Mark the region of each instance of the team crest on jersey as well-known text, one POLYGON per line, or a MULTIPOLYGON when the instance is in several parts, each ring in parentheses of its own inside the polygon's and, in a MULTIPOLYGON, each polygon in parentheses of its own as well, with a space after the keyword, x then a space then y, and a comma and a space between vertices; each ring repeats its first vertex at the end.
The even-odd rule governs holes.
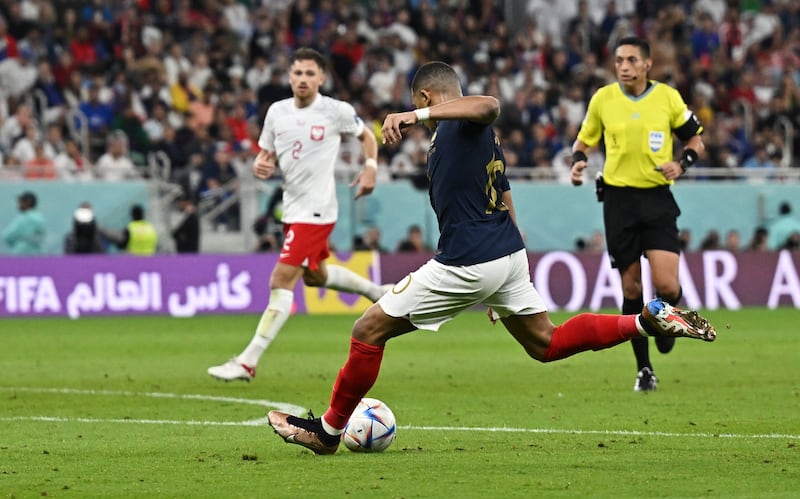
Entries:
POLYGON ((658 131, 650 131, 648 143, 651 151, 656 152, 660 150, 663 147, 665 139, 665 133, 658 131))
POLYGON ((323 141, 325 132, 325 127, 321 125, 312 125, 311 129, 310 138, 313 141, 323 141))

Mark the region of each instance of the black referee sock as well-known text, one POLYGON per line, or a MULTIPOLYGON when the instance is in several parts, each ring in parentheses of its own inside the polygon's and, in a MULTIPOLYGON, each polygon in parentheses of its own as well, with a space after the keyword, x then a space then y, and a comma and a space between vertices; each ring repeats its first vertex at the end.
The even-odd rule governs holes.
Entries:
MULTIPOLYGON (((637 363, 637 371, 645 367, 652 367, 650 363, 648 337, 638 337, 630 340, 637 363)), ((639 296, 638 298, 634 299, 623 298, 622 315, 641 314, 644 304, 643 297, 639 296)))

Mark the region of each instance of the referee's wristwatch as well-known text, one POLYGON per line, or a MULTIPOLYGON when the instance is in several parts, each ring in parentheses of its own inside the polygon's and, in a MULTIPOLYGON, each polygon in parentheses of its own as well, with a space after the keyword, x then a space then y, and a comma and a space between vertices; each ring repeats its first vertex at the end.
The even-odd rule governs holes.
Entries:
POLYGON ((687 147, 682 151, 679 163, 683 173, 696 162, 699 156, 697 152, 692 149, 687 147))

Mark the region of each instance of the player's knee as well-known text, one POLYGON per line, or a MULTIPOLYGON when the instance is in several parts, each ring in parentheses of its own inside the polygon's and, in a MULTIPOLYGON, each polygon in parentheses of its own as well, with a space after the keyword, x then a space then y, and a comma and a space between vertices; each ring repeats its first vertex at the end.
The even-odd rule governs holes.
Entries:
POLYGON ((381 345, 385 343, 388 338, 384 338, 381 333, 375 318, 366 312, 365 314, 355 321, 352 331, 352 337, 357 340, 372 345, 381 345))
POLYGON ((303 277, 304 285, 312 287, 324 287, 327 279, 326 277, 316 273, 306 273, 303 277))

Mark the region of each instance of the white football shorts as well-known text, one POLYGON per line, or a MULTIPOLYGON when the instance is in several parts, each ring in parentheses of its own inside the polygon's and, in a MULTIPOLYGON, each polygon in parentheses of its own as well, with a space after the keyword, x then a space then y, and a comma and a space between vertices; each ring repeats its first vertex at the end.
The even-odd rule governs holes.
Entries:
POLYGON ((436 331, 443 324, 452 319, 461 312, 481 304, 492 308, 500 318, 512 315, 528 315, 547 311, 546 306, 531 282, 527 255, 524 249, 510 255, 487 262, 466 266, 448 266, 431 259, 421 267, 396 283, 391 292, 386 293, 377 303, 388 316, 408 318, 416 328, 436 331))

